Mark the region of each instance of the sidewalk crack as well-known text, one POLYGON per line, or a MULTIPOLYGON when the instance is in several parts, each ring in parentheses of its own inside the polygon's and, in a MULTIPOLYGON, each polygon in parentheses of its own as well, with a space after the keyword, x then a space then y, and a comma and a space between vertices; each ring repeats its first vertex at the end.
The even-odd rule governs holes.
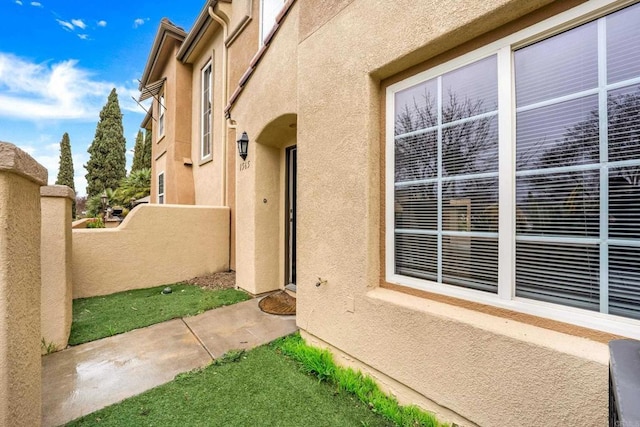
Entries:
POLYGON ((208 353, 212 360, 216 360, 214 356, 205 344, 195 332, 188 324, 184 319, 185 318, 180 318, 180 319, 188 329, 191 333, 205 350, 208 353))

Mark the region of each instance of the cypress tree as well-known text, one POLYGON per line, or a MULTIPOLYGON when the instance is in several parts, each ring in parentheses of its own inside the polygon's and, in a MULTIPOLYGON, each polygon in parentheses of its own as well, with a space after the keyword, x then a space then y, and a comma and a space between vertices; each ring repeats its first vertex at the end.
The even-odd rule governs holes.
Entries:
MULTIPOLYGON (((69 135, 65 132, 60 143, 60 149, 59 168, 57 178, 55 184, 58 185, 66 185, 75 191, 74 178, 74 170, 69 135)), ((76 214, 76 204, 74 199, 72 206, 72 218, 75 218, 76 214)))
POLYGON ((121 179, 126 176, 126 141, 124 136, 121 112, 115 87, 111 92, 105 105, 100 113, 100 119, 97 125, 94 139, 88 150, 90 158, 86 165, 87 193, 88 198, 100 194, 107 188, 116 189, 121 179))
POLYGON ((137 134, 136 140, 134 148, 134 155, 131 170, 133 172, 144 168, 143 164, 144 152, 144 138, 143 134, 140 129, 137 134))
POLYGON ((142 164, 142 169, 151 169, 152 147, 152 134, 151 130, 146 130, 145 133, 144 146, 142 164))

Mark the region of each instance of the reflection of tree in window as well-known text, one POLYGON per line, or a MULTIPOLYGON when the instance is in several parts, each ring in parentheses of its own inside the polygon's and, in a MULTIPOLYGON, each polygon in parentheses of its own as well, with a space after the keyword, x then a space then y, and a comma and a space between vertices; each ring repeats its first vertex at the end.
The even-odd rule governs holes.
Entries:
MULTIPOLYGON (((568 128, 557 144, 539 144, 548 148, 538 155, 530 156, 522 169, 553 169, 554 173, 541 173, 519 179, 517 192, 524 196, 520 205, 533 225, 532 232, 536 234, 564 234, 588 236, 599 235, 600 173, 600 127, 599 110, 591 110, 588 118, 568 128), (563 170, 577 165, 587 165, 583 170, 563 170)), ((610 235, 622 237, 640 231, 640 165, 626 166, 622 164, 617 168, 614 162, 609 171, 608 187, 610 235)), ((631 160, 640 156, 640 90, 632 93, 609 94, 607 105, 609 162, 631 160)))
MULTIPOLYGON (((497 172, 498 161, 496 115, 464 120, 488 112, 483 100, 462 99, 454 93, 450 93, 442 111, 441 140, 442 153, 441 176, 445 178, 489 172, 497 172)), ((429 129, 439 126, 434 97, 425 89, 420 99, 413 98, 411 103, 407 102, 396 115, 395 136, 411 134, 397 138, 395 147, 396 157, 395 177, 397 182, 421 180, 438 177, 438 131, 429 129), (424 132, 415 132, 426 129, 424 132)), ((497 179, 477 178, 455 180, 444 180, 442 184, 442 200, 470 199, 472 224, 473 229, 477 231, 487 231, 485 225, 494 219, 487 217, 486 209, 492 203, 497 204, 497 179)), ((419 199, 437 199, 437 186, 436 182, 422 184, 419 191, 413 191, 412 196, 419 199)))

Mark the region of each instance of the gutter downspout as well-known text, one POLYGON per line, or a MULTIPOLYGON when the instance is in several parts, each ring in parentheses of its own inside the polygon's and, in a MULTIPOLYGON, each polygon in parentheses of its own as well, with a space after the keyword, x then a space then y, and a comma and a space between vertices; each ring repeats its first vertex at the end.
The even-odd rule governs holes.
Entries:
MULTIPOLYGON (((228 38, 228 26, 222 17, 216 14, 212 6, 208 6, 208 15, 223 28, 222 77, 222 91, 224 99, 223 109, 228 100, 228 82, 227 80, 229 64, 228 57, 228 49, 227 45, 224 41, 228 38)), ((228 129, 236 129, 235 123, 229 118, 225 117, 226 127, 222 126, 222 139, 223 143, 222 148, 223 155, 222 172, 222 197, 223 205, 228 207, 227 161, 228 129)), ((230 235, 229 248, 229 268, 231 268, 231 262, 235 250, 235 246, 230 235)), ((229 218, 230 233, 233 228, 233 218, 229 218)), ((235 289, 238 289, 237 284, 235 289)))
MULTIPOLYGON (((223 155, 222 172, 222 205, 227 207, 227 155, 228 133, 227 128, 223 126, 222 129, 222 151, 223 155)), ((228 98, 228 84, 227 80, 228 70, 228 49, 225 43, 223 41, 222 61, 222 92, 224 100, 223 105, 226 105, 228 98)), ((223 28, 223 40, 225 40, 228 36, 228 27, 225 21, 220 16, 216 14, 212 6, 208 6, 208 15, 223 28)))

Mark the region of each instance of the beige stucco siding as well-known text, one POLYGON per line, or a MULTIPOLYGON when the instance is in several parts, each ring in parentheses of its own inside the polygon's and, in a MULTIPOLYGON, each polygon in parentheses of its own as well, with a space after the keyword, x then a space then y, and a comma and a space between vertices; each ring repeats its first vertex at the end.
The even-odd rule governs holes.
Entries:
POLYGON ((191 119, 192 132, 191 157, 193 161, 193 175, 195 191, 195 205, 213 205, 220 206, 224 204, 224 158, 226 150, 223 149, 223 141, 226 125, 222 112, 225 105, 223 90, 223 61, 222 57, 223 45, 223 33, 218 26, 214 26, 217 30, 213 35, 211 31, 206 32, 208 36, 198 49, 192 56, 198 59, 193 59, 192 74, 192 101, 191 108, 193 112, 191 119), (211 151, 212 155, 203 159, 201 155, 202 101, 202 71, 211 60, 212 64, 212 108, 211 151))
MULTIPOLYGON (((376 289, 385 267, 380 254, 382 221, 381 208, 382 194, 381 129, 384 123, 380 80, 443 53, 545 5, 549 1, 425 2, 374 2, 357 0, 342 8, 336 15, 302 40, 298 48, 298 155, 298 325, 303 329, 454 412, 479 425, 537 425, 544 414, 545 425, 601 425, 607 421, 607 355, 606 345, 521 323, 419 298, 390 290, 376 289), (327 281, 319 287, 314 286, 319 277, 327 281)), ((306 14, 315 10, 300 3, 301 22, 307 22, 306 14)))
MULTIPOLYGON (((152 150, 152 173, 155 178, 162 170, 173 179, 165 180, 165 203, 186 204, 194 204, 194 190, 192 169, 190 164, 191 154, 191 106, 192 75, 191 66, 178 62, 175 56, 180 45, 174 40, 166 42, 173 44, 172 48, 165 59, 164 66, 159 74, 166 79, 164 86, 160 94, 164 95, 166 109, 164 122, 165 124, 164 133, 159 134, 159 110, 158 99, 154 99, 154 120, 153 128, 154 136, 152 150), (160 157, 164 163, 161 170, 158 162, 160 157)), ((157 178, 151 185, 152 203, 157 203, 157 178)))
POLYGON ((284 148, 295 144, 297 120, 297 34, 298 28, 297 7, 294 6, 250 79, 232 112, 232 119, 237 122, 237 137, 245 130, 250 138, 248 158, 245 163, 235 153, 236 191, 237 203, 236 218, 238 226, 236 233, 236 258, 237 270, 237 284, 252 293, 258 294, 280 288, 284 285, 284 255, 283 250, 284 230, 283 213, 284 203, 283 192, 284 148))

